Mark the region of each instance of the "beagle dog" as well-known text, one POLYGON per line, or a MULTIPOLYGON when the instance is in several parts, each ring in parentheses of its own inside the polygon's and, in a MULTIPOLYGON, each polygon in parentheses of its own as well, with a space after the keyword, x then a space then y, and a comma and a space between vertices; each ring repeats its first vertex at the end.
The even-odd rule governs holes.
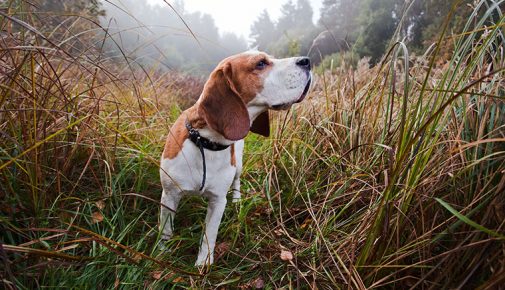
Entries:
POLYGON ((160 172, 162 190, 160 217, 160 229, 162 241, 170 239, 173 233, 173 222, 177 207, 182 196, 186 194, 199 194, 209 199, 205 223, 205 232, 202 238, 196 266, 213 264, 213 254, 218 230, 227 201, 226 196, 230 188, 233 192, 233 201, 240 201, 240 177, 242 166, 242 156, 245 138, 249 131, 265 136, 269 136, 269 124, 268 109, 279 110, 287 110, 295 103, 301 102, 308 92, 311 82, 311 65, 308 57, 297 57, 276 59, 262 52, 255 51, 243 53, 229 57, 220 62, 205 83, 202 94, 194 105, 182 113, 170 129, 161 159, 160 172))

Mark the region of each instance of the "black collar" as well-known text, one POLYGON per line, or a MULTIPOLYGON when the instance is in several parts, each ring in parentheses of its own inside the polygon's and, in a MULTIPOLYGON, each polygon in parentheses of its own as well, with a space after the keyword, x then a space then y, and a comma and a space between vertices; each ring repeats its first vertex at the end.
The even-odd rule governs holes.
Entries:
POLYGON ((210 140, 206 138, 201 136, 197 129, 193 128, 190 123, 186 120, 185 125, 189 133, 189 139, 198 147, 202 147, 209 150, 214 151, 221 151, 228 148, 231 145, 224 145, 216 142, 210 141, 210 140))
POLYGON ((213 142, 206 138, 201 136, 198 131, 192 127, 188 120, 186 120, 185 125, 189 133, 189 137, 192 142, 199 148, 202 158, 203 175, 202 180, 201 186, 199 190, 201 191, 204 189, 206 178, 206 166, 204 148, 213 151, 220 151, 226 149, 231 145, 224 145, 214 142, 213 142))

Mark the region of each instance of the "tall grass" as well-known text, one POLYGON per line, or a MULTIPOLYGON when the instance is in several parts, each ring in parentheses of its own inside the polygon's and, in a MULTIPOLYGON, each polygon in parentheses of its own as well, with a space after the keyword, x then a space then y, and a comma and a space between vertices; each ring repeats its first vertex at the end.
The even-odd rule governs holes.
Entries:
MULTIPOLYGON (((405 43, 396 42, 378 66, 370 68, 364 59, 353 70, 344 63, 335 71, 321 73, 307 101, 287 113, 275 114, 272 138, 247 137, 245 158, 242 203, 228 206, 220 229, 215 266, 200 272, 193 267, 205 213, 205 203, 199 198, 184 199, 176 219, 176 234, 165 253, 158 252, 156 223, 160 190, 157 162, 169 127, 184 105, 180 96, 198 95, 200 82, 174 73, 148 71, 126 54, 120 59, 107 57, 102 44, 109 36, 105 27, 94 27, 99 31, 88 46, 71 45, 78 37, 37 28, 36 13, 25 1, 18 7, 13 6, 1 12, 0 27, 8 33, 1 40, 0 158, 1 230, 2 283, 7 288, 32 288, 46 286, 66 288, 252 288, 263 285, 268 288, 467 288, 496 289, 505 283, 504 215, 505 211, 505 135, 503 1, 479 1, 461 34, 448 34, 449 15, 438 40, 423 56, 411 56, 405 43), (293 259, 281 259, 281 250, 293 253, 293 259), (441 50, 452 50, 449 59, 441 55, 441 50)), ((68 16, 77 26, 82 17, 68 16)))

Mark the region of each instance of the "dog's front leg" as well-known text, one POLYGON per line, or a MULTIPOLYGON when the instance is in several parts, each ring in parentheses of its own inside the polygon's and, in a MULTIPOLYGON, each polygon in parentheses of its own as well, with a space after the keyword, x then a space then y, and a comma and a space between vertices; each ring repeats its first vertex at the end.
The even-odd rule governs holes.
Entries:
POLYGON ((239 202, 241 200, 240 183, 240 172, 237 172, 237 173, 232 184, 232 188, 231 186, 232 192, 232 202, 235 203, 239 202))
POLYGON ((213 196, 209 197, 206 219, 205 232, 203 236, 197 260, 195 264, 197 266, 205 265, 209 265, 213 263, 214 257, 214 249, 218 232, 219 227, 221 220, 226 204, 226 195, 224 194, 221 196, 213 196))
POLYGON ((240 189, 241 185, 240 178, 242 171, 242 162, 243 152, 244 142, 245 141, 241 140, 235 143, 236 168, 236 171, 233 182, 231 187, 232 191, 232 202, 236 203, 240 201, 241 199, 241 193, 240 189))
POLYGON ((181 198, 182 194, 179 189, 167 186, 163 190, 161 200, 160 221, 161 240, 168 240, 172 237, 173 233, 173 223, 175 215, 179 202, 181 198))

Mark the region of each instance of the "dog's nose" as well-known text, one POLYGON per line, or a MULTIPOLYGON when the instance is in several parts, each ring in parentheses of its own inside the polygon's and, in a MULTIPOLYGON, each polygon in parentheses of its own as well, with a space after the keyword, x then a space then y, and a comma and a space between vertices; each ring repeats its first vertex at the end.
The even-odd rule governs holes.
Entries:
POLYGON ((296 62, 296 64, 304 69, 309 70, 311 69, 310 59, 307 57, 300 57, 296 62))

